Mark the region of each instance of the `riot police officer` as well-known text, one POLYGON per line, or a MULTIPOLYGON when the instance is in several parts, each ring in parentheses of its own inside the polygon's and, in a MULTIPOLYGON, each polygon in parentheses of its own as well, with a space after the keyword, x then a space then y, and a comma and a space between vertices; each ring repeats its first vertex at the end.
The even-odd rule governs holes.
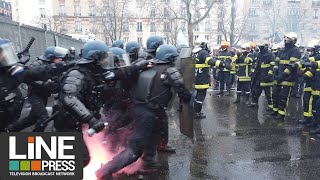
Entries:
POLYGON ((135 130, 129 141, 128 145, 124 151, 117 155, 109 162, 101 167, 96 173, 97 179, 112 179, 112 174, 118 171, 128 165, 136 161, 144 152, 144 167, 149 169, 159 167, 159 164, 154 159, 156 152, 156 146, 158 142, 157 138, 160 131, 159 120, 165 116, 165 111, 164 109, 168 104, 172 96, 171 87, 175 89, 181 99, 186 102, 189 102, 192 96, 190 92, 185 89, 182 77, 178 70, 174 67, 173 63, 178 55, 177 50, 173 45, 160 45, 157 51, 156 58, 153 62, 154 63, 153 67, 149 70, 142 72, 134 89, 134 95, 135 105, 133 109, 136 118, 135 123, 135 130), (144 150, 146 146, 146 152, 144 150))
POLYGON ((138 42, 134 41, 131 41, 127 43, 125 49, 129 56, 131 63, 133 63, 138 60, 139 60, 141 52, 141 46, 138 42))
MULTIPOLYGON (((82 59, 77 61, 77 65, 66 72, 62 78, 61 89, 59 95, 61 106, 58 111, 60 111, 58 116, 55 119, 54 125, 57 131, 64 132, 82 132, 81 125, 84 123, 88 123, 90 128, 97 132, 101 131, 104 127, 104 122, 100 121, 100 110, 104 102, 102 97, 105 81, 113 81, 122 78, 129 78, 140 71, 140 67, 136 66, 125 66, 119 70, 118 67, 122 63, 115 64, 110 53, 108 53, 109 49, 107 45, 103 41, 97 40, 86 42, 82 49, 82 59)), ((89 163, 90 159, 88 151, 83 141, 84 146, 83 150, 84 160, 84 167, 89 163)))
MULTIPOLYGON (((49 96, 54 93, 58 93, 59 83, 59 76, 55 76, 45 81, 35 81, 28 83, 30 92, 29 99, 31 106, 31 110, 28 117, 16 122, 8 127, 8 131, 19 131, 36 123, 34 130, 36 132, 40 132, 44 131, 45 127, 44 121, 49 118, 48 111, 47 113, 46 107, 47 101, 49 96)), ((64 48, 51 46, 45 50, 44 55, 40 56, 37 60, 32 62, 28 67, 33 68, 38 67, 42 65, 47 65, 53 63, 57 63, 61 62, 64 58, 68 58, 67 55, 69 50, 64 48)))
POLYGON ((148 54, 146 58, 148 61, 148 59, 152 59, 155 58, 156 54, 156 51, 159 46, 163 44, 164 44, 163 38, 160 36, 152 36, 148 38, 146 44, 147 49, 145 50, 148 54))
POLYGON ((112 47, 117 47, 123 49, 124 49, 124 41, 122 40, 118 40, 114 41, 114 43, 112 45, 112 47))
POLYGON ((39 80, 44 81, 55 75, 60 74, 67 68, 70 67, 62 63, 51 64, 46 66, 45 65, 30 69, 25 69, 18 64, 19 60, 14 49, 14 45, 8 40, 0 39, 0 115, 1 119, 0 124, 0 131, 8 131, 5 129, 9 123, 19 118, 21 111, 21 105, 19 101, 19 92, 17 88, 22 82, 29 83, 33 81, 39 80))

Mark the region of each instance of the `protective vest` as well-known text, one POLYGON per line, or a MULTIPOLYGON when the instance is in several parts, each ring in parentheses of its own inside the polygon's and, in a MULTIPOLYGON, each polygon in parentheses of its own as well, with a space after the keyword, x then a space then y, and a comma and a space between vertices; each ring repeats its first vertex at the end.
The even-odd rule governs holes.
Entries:
POLYGON ((238 79, 240 82, 251 81, 251 77, 249 76, 251 71, 251 68, 253 60, 253 55, 249 53, 245 55, 244 54, 239 57, 236 61, 238 68, 237 73, 238 79))
POLYGON ((227 50, 223 51, 220 51, 218 54, 217 59, 224 63, 225 65, 225 67, 223 69, 224 72, 230 72, 232 67, 231 68, 232 64, 232 57, 233 57, 231 52, 227 50))

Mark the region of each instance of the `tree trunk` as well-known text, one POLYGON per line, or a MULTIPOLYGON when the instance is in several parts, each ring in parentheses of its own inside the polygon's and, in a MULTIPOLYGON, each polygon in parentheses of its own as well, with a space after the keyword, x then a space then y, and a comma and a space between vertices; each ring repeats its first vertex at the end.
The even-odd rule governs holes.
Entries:
POLYGON ((193 48, 194 46, 193 28, 192 24, 188 23, 188 33, 189 43, 189 47, 193 48))

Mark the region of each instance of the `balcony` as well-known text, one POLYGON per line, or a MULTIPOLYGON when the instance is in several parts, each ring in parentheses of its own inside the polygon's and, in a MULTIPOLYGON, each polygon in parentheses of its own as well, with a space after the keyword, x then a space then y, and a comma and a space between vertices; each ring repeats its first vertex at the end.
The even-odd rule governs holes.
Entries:
POLYGON ((264 6, 271 6, 272 4, 272 0, 264 0, 263 3, 264 6))
POLYGON ((288 0, 288 3, 300 3, 302 1, 300 0, 288 0))

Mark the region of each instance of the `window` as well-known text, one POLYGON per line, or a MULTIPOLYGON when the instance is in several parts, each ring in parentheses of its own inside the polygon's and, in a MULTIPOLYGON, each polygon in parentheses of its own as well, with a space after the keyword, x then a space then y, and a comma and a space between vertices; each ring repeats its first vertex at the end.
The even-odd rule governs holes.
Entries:
POLYGON ((129 37, 124 37, 124 40, 126 44, 129 40, 129 37))
POLYGON ((313 0, 312 2, 312 6, 315 7, 319 7, 320 5, 320 0, 313 0))
POLYGON ((59 15, 61 16, 65 16, 66 15, 65 10, 65 6, 63 5, 59 5, 59 15))
POLYGON ((154 22, 151 22, 150 25, 150 32, 156 32, 156 27, 154 22))
POLYGON ((313 17, 314 19, 318 19, 318 9, 314 9, 313 12, 313 17))
POLYGON ((39 9, 40 15, 41 18, 45 18, 46 16, 46 12, 45 8, 41 8, 39 9))
POLYGON ((75 11, 74 9, 74 15, 77 16, 81 16, 81 9, 79 5, 75 5, 74 7, 75 11))
POLYGON ((250 31, 256 31, 256 23, 251 23, 250 26, 250 31))
POLYGON ((169 22, 164 22, 164 31, 166 32, 170 32, 170 26, 169 22))
POLYGON ((137 40, 138 43, 142 45, 142 39, 143 41, 142 37, 138 37, 137 40))
POLYGON ((297 32, 298 30, 298 24, 295 22, 289 22, 287 26, 287 31, 290 32, 297 32))
POLYGON ((222 42, 222 35, 217 35, 217 44, 221 44, 222 42))
POLYGON ((199 25, 197 25, 194 27, 194 31, 199 31, 199 25))
POLYGON ((300 0, 288 0, 288 3, 300 3, 300 0))
POLYGON ((258 4, 260 1, 261 0, 251 0, 251 4, 258 4))
POLYGON ((299 16, 300 12, 300 9, 298 8, 288 8, 288 16, 295 17, 299 16))
POLYGON ((205 31, 211 31, 211 24, 209 19, 208 18, 205 22, 205 31))
POLYGON ((194 38, 195 42, 199 37, 199 35, 195 35, 194 38))
POLYGON ((263 5, 272 5, 272 0, 263 0, 263 5))
POLYGON ((142 32, 143 31, 142 26, 142 22, 137 22, 137 32, 142 32))
POLYGON ((163 16, 164 18, 168 18, 169 17, 169 13, 168 8, 165 7, 163 12, 163 16))
POLYGON ((153 18, 156 16, 156 11, 153 7, 150 11, 150 17, 153 18))
POLYGON ((181 23, 181 30, 185 32, 186 30, 186 23, 187 22, 183 21, 181 23))
POLYGON ((220 6, 218 16, 219 18, 224 17, 224 9, 225 8, 221 7, 220 6))
POLYGON ((95 6, 89 6, 89 16, 96 16, 96 11, 95 6))
POLYGON ((81 32, 82 30, 81 21, 76 21, 75 24, 75 31, 77 32, 81 32))
POLYGON ((249 8, 249 16, 252 17, 257 17, 258 15, 258 8, 249 8))
POLYGON ((218 27, 217 31, 220 32, 224 31, 223 30, 223 22, 218 22, 218 27))
POLYGON ((39 3, 44 4, 45 2, 45 0, 39 0, 39 3))
POLYGON ((180 13, 182 14, 180 14, 181 18, 187 17, 186 16, 186 9, 182 8, 180 13))
POLYGON ((205 35, 205 39, 209 40, 209 35, 205 35))
POLYGON ((129 22, 127 21, 125 21, 123 25, 123 32, 129 32, 129 22))

